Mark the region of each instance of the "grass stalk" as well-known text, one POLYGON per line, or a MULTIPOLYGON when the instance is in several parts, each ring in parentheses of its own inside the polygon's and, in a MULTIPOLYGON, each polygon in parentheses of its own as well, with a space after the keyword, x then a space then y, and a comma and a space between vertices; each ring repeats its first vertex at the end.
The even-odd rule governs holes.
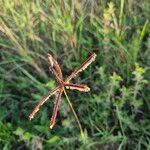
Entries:
POLYGON ((64 93, 70 108, 70 109, 72 112, 74 116, 80 130, 80 134, 83 135, 84 132, 83 131, 81 124, 77 115, 70 100, 64 87, 63 89, 64 93))

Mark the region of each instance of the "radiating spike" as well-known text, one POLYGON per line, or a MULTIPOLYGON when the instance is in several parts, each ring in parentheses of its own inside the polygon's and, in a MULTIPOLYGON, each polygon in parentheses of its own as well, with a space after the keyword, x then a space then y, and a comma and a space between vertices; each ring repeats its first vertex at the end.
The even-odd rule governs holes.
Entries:
POLYGON ((87 85, 83 84, 77 84, 67 83, 69 84, 64 84, 67 89, 76 90, 84 92, 86 92, 90 91, 90 89, 87 85))
POLYGON ((52 129, 56 122, 56 119, 59 106, 61 101, 62 90, 62 88, 59 92, 56 102, 54 105, 53 110, 53 112, 50 123, 50 128, 52 129))
POLYGON ((57 61, 57 60, 54 59, 51 54, 47 54, 48 58, 48 61, 50 65, 50 69, 55 76, 56 80, 57 78, 57 81, 61 82, 59 81, 63 80, 63 77, 61 69, 57 61))
POLYGON ((76 70, 72 72, 70 76, 66 78, 65 82, 69 83, 69 81, 73 78, 79 73, 86 69, 95 59, 96 58, 96 54, 94 52, 80 67, 76 69, 74 69, 76 70))
POLYGON ((32 111, 29 116, 30 121, 33 117, 34 119, 35 114, 39 111, 39 109, 48 99, 50 97, 56 93, 60 88, 60 86, 57 86, 54 90, 49 92, 46 96, 45 95, 42 99, 36 106, 32 111))

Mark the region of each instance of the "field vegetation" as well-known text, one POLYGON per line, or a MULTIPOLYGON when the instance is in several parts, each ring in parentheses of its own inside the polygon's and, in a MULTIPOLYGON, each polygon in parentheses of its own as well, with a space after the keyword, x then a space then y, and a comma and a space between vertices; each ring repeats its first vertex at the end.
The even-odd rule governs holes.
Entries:
POLYGON ((7 150, 13 149, 20 150, 30 149, 39 150, 45 149, 62 150, 66 149, 71 150, 150 150, 150 86, 149 82, 150 78, 150 39, 149 35, 150 27, 149 20, 150 8, 150 4, 148 0, 110 0, 43 0, 1 0, 0 3, 0 149, 7 150), (49 65, 47 59, 47 53, 52 54, 58 61, 62 69, 65 78, 88 57, 93 51, 97 55, 96 60, 85 70, 74 79, 73 83, 85 83, 91 88, 90 92, 85 93, 68 90, 66 90, 70 100, 80 120, 84 132, 81 136, 80 131, 70 110, 67 102, 65 96, 63 96, 58 115, 56 124, 53 129, 48 128, 55 98, 53 97, 43 105, 33 120, 29 121, 29 115, 32 109, 47 92, 55 87, 57 83, 49 70, 49 65))

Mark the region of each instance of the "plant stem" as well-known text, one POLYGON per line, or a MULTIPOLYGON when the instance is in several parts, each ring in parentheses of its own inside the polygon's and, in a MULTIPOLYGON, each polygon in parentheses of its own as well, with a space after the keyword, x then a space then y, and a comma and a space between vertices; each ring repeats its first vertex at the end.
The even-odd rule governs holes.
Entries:
POLYGON ((83 130, 81 124, 77 115, 75 111, 69 98, 65 89, 64 87, 63 89, 64 93, 66 97, 68 103, 71 111, 72 111, 73 114, 77 123, 80 130, 81 135, 83 135, 83 130))

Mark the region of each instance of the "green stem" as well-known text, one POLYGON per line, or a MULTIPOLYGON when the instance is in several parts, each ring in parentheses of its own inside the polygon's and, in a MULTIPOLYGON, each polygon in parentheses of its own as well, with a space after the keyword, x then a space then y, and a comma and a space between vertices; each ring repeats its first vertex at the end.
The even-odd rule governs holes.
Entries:
POLYGON ((70 108, 70 109, 72 112, 75 118, 77 123, 80 130, 81 135, 83 135, 83 130, 81 124, 77 115, 75 111, 69 98, 66 92, 65 87, 63 90, 65 95, 70 108))

